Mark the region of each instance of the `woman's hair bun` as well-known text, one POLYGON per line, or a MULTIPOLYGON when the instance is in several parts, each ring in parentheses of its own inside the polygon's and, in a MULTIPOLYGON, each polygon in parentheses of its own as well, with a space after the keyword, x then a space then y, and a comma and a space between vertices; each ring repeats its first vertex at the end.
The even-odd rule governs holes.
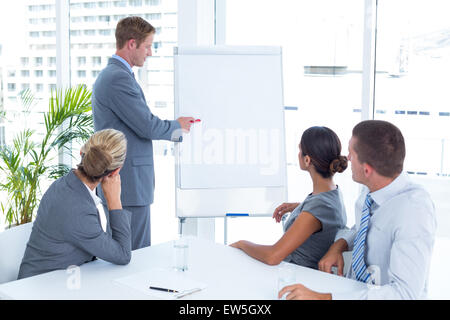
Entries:
POLYGON ((112 156, 102 148, 98 146, 91 146, 84 154, 81 164, 85 173, 90 177, 96 177, 100 176, 105 173, 111 164, 113 160, 112 156))
POLYGON ((342 173, 347 168, 348 164, 348 160, 346 156, 339 155, 338 158, 333 160, 330 165, 330 172, 333 174, 338 173, 342 173))
POLYGON ((87 178, 92 182, 96 182, 118 168, 123 166, 126 157, 127 143, 125 135, 120 131, 113 129, 106 129, 95 132, 81 148, 81 162, 78 166, 78 170, 87 178))

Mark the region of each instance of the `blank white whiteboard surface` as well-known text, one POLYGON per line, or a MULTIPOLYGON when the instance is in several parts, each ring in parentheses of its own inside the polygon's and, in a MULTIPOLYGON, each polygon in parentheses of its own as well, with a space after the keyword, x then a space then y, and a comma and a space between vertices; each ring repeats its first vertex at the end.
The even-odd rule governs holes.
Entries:
POLYGON ((201 120, 193 125, 189 134, 183 134, 183 143, 177 144, 176 154, 177 216, 222 216, 228 213, 267 214, 280 201, 285 200, 286 188, 286 172, 284 115, 281 54, 281 47, 221 47, 180 47, 175 49, 174 57, 175 83, 175 116, 191 116, 201 120))

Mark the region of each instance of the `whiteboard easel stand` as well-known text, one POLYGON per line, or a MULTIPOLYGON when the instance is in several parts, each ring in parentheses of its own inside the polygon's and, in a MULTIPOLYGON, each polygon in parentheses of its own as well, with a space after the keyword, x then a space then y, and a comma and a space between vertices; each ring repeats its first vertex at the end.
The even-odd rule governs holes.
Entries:
MULTIPOLYGON (((280 139, 282 142, 279 163, 286 163, 284 111, 283 92, 282 61, 281 47, 241 46, 212 46, 207 47, 197 46, 174 47, 174 84, 175 115, 180 117, 183 113, 194 114, 202 110, 201 106, 216 106, 216 112, 226 110, 225 116, 230 111, 230 105, 222 106, 227 100, 215 98, 222 96, 224 92, 237 92, 234 101, 238 101, 245 106, 263 106, 270 104, 268 110, 262 107, 257 111, 266 110, 263 120, 259 119, 256 125, 247 120, 254 120, 253 113, 251 118, 240 117, 240 122, 246 119, 244 123, 237 123, 235 118, 230 128, 235 129, 259 127, 268 130, 279 129, 281 133, 280 139), (222 81, 225 74, 231 79, 236 79, 236 72, 242 73, 242 68, 222 68, 232 62, 234 67, 241 63, 245 70, 244 75, 253 78, 252 81, 241 81, 248 87, 244 94, 242 90, 235 90, 238 85, 233 81, 222 81), (211 79, 214 74, 221 74, 222 84, 228 84, 228 87, 211 87, 212 80, 202 81, 202 79, 211 79), (262 98, 260 92, 263 87, 270 88, 271 96, 262 98), (277 109, 271 107, 280 105, 283 113, 279 118, 277 109), (278 127, 273 127, 274 119, 280 119, 278 127), (264 68, 259 68, 256 64, 261 64, 264 60, 264 68), (221 60, 225 63, 216 63, 216 58, 221 60), (258 59, 248 60, 253 55, 258 59), (209 95, 214 91, 216 95, 209 95)), ((227 244, 228 222, 228 215, 208 215, 209 210, 214 208, 217 204, 210 201, 203 210, 206 215, 197 216, 196 210, 186 210, 192 214, 178 216, 178 201, 189 201, 189 196, 180 194, 179 198, 176 186, 175 191, 176 214, 179 219, 179 232, 194 232, 198 235, 202 232, 214 241, 214 232, 210 233, 204 229, 214 221, 208 221, 198 230, 198 225, 191 229, 190 223, 186 225, 186 218, 224 218, 224 243, 227 244)), ((217 180, 220 187, 242 189, 251 185, 256 196, 251 198, 258 198, 262 192, 261 188, 275 188, 276 201, 287 201, 287 173, 284 167, 282 175, 274 180, 269 181, 260 179, 260 175, 255 175, 256 167, 252 166, 249 171, 261 186, 254 188, 254 180, 250 184, 246 182, 234 185, 228 183, 229 179, 217 180)), ((210 189, 209 182, 201 184, 196 177, 195 182, 189 181, 188 187, 180 189, 210 189)), ((257 212, 264 212, 268 209, 261 205, 259 201, 236 211, 247 212, 253 208, 257 212)), ((180 148, 176 143, 175 148, 175 155, 176 185, 180 186, 180 174, 178 161, 180 148)), ((214 118, 211 118, 212 128, 223 129, 222 124, 213 124, 218 113, 214 113, 214 118)), ((273 213, 264 214, 249 214, 249 216, 269 217, 273 213)), ((239 104, 233 105, 239 112, 243 110, 239 104)), ((193 173, 188 167, 183 172, 193 173)), ((202 113, 199 118, 207 114, 202 113)))
MULTIPOLYGON (((243 218, 248 217, 246 218, 255 217, 271 217, 271 215, 269 214, 253 214, 251 215, 243 215, 223 216, 224 221, 224 238, 223 243, 224 245, 228 245, 228 219, 231 218, 243 218)), ((186 221, 187 217, 178 217, 179 219, 179 229, 178 233, 179 235, 183 235, 183 225, 186 221)), ((222 216, 200 216, 198 217, 188 217, 191 218, 221 218, 222 216)), ((284 226, 284 221, 287 215, 285 215, 282 220, 284 226)))

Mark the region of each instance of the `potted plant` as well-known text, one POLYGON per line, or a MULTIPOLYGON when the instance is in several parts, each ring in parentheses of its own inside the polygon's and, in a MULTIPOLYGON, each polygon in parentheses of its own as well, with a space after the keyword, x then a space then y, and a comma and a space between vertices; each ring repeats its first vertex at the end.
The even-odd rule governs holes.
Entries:
MULTIPOLYGON (((32 221, 35 210, 39 204, 41 194, 40 183, 43 179, 56 179, 66 174, 71 169, 63 164, 51 164, 60 151, 71 155, 71 141, 86 141, 93 134, 93 121, 91 113, 91 92, 83 84, 66 90, 52 91, 47 112, 43 112, 43 121, 45 128, 42 140, 38 142, 34 140, 36 132, 26 127, 13 137, 12 144, 0 147, 0 190, 5 191, 7 195, 7 199, 1 201, 1 208, 6 217, 6 221, 10 226, 24 224, 32 221)), ((29 111, 35 99, 30 92, 24 92, 21 97, 25 115, 29 115, 29 111)))

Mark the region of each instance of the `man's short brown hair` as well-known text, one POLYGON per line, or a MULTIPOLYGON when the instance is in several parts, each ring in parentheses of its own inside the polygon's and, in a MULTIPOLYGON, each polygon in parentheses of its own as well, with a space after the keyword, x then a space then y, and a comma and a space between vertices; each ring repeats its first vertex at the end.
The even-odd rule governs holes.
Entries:
POLYGON ((137 48, 144 41, 146 37, 155 31, 155 29, 152 25, 142 18, 137 16, 132 16, 121 19, 118 23, 115 31, 116 43, 116 47, 118 50, 124 47, 127 41, 131 39, 136 39, 137 48))
POLYGON ((395 126, 387 121, 377 120, 369 120, 361 122, 355 126, 352 133, 355 139, 354 149, 360 163, 366 163, 372 166, 376 172, 383 176, 392 178, 401 173, 403 169, 403 164, 406 152, 404 139, 400 130, 395 126))

